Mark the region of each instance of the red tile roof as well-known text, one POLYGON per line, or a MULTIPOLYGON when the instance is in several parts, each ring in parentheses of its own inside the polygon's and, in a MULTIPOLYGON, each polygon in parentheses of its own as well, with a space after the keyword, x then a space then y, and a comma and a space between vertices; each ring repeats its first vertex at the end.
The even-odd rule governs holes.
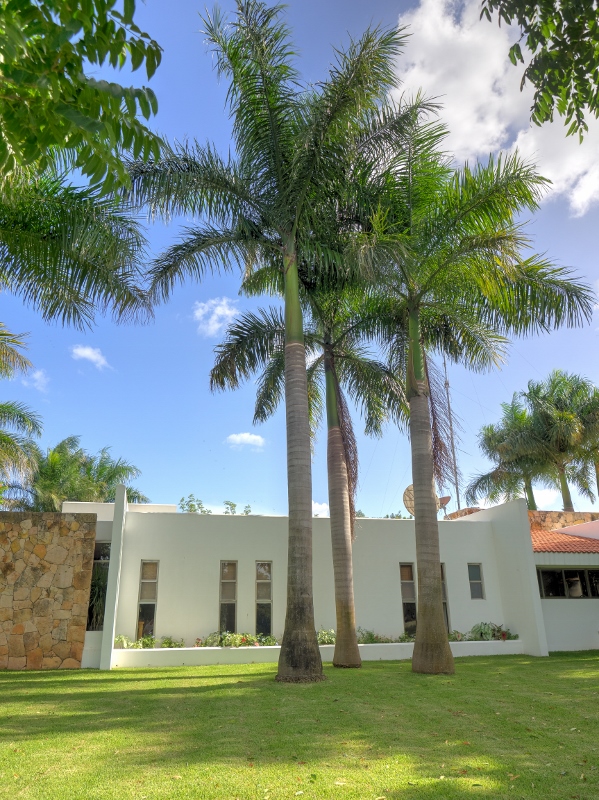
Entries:
POLYGON ((532 530, 531 535, 534 552, 580 553, 599 553, 599 540, 580 537, 569 534, 563 534, 556 531, 532 530))

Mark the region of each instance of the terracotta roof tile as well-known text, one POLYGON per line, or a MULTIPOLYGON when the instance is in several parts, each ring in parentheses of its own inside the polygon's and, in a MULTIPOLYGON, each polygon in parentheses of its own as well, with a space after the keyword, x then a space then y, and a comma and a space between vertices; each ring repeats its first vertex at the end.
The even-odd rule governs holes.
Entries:
POLYGON ((531 535, 534 552, 582 553, 599 553, 599 540, 579 537, 554 531, 532 530, 531 535))

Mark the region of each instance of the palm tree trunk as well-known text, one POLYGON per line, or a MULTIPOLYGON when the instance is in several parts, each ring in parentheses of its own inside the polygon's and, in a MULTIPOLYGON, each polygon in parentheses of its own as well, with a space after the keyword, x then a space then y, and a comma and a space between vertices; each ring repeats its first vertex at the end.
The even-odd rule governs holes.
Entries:
POLYGON ((598 492, 598 499, 599 497, 599 461, 594 463, 596 479, 597 488, 598 492))
POLYGON ((573 512, 574 510, 571 494, 565 473, 565 468, 561 465, 558 469, 560 483, 560 487, 563 501, 563 510, 566 512, 573 512))
POLYGON ((449 644, 443 609, 442 586, 437 509, 435 494, 433 467, 432 438, 428 394, 420 336, 419 318, 417 310, 410 313, 408 367, 408 393, 410 409, 410 431, 412 458, 412 476, 414 491, 414 506, 418 587, 417 626, 412 665, 412 670, 419 673, 450 674, 454 673, 454 660, 449 644))
POLYGON ((527 500, 528 510, 537 511, 537 506, 533 491, 531 479, 527 477, 524 478, 525 489, 527 500))
POLYGON ((286 333, 285 356, 285 386, 289 514, 287 600, 285 624, 276 680, 287 682, 308 682, 323 680, 322 664, 314 623, 312 566, 312 496, 310 439, 306 366, 302 313, 299 297, 299 283, 294 250, 290 246, 284 258, 285 280, 285 319, 286 333))
POLYGON ((356 631, 353 580, 352 549, 352 525, 347 467, 344 442, 340 422, 338 402, 338 384, 330 354, 325 354, 324 364, 325 368, 327 420, 328 433, 327 452, 328 482, 336 612, 336 640, 333 661, 335 667, 361 667, 361 662, 356 631))

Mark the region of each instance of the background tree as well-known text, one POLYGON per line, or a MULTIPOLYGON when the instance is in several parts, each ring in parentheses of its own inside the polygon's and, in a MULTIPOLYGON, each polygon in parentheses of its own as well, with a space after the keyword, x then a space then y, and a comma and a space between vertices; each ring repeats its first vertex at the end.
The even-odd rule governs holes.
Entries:
MULTIPOLYGON (((323 228, 318 215, 354 140, 358 123, 396 83, 394 65, 404 37, 396 31, 368 31, 345 51, 338 51, 327 81, 303 89, 293 62, 295 56, 279 6, 269 8, 255 0, 238 0, 234 22, 227 26, 218 9, 205 21, 207 36, 215 50, 217 70, 230 81, 228 97, 233 123, 235 158, 221 159, 211 147, 179 147, 166 149, 160 162, 130 164, 134 199, 155 214, 167 216, 173 213, 208 217, 206 224, 187 230, 185 238, 159 258, 150 272, 156 296, 167 298, 174 285, 188 275, 201 279, 207 269, 230 269, 237 262, 250 271, 264 264, 282 272, 284 283, 285 325, 285 379, 289 506, 288 589, 285 624, 277 680, 322 680, 322 666, 314 626, 311 559, 312 547, 312 501, 310 436, 305 353, 299 287, 298 263, 318 252, 319 269, 332 273, 344 266, 339 252, 314 236, 323 228)), ((393 131, 392 119, 386 125, 388 139, 393 131)))
POLYGON ((532 483, 539 480, 545 485, 556 487, 557 479, 555 474, 548 463, 525 454, 528 448, 534 447, 534 435, 530 415, 516 394, 511 402, 502 404, 502 417, 499 423, 484 425, 479 434, 479 446, 483 454, 495 464, 492 470, 474 477, 465 491, 467 504, 475 505, 482 497, 492 502, 505 502, 525 496, 529 510, 537 510, 532 483))
POLYGON ((80 447, 80 437, 71 435, 43 453, 37 446, 33 450, 34 468, 26 480, 8 486, 4 499, 5 507, 17 510, 48 511, 61 511, 63 501, 102 502, 114 502, 116 487, 120 484, 127 485, 127 498, 129 502, 149 502, 148 498, 138 490, 128 485, 131 480, 139 476, 141 470, 123 459, 112 459, 109 448, 104 448, 96 455, 90 454, 80 447))
MULTIPOLYGON (((16 480, 22 480, 30 473, 34 465, 33 455, 35 448, 32 437, 41 435, 41 421, 38 415, 26 406, 17 402, 5 401, 0 403, 0 479, 1 497, 7 485, 16 480)), ((0 378, 12 379, 17 372, 27 372, 32 363, 21 353, 25 346, 25 334, 13 334, 0 322, 0 378)))
POLYGON ((94 79, 85 74, 88 65, 108 65, 120 69, 129 62, 134 71, 144 64, 149 79, 161 61, 161 50, 158 44, 134 24, 135 0, 48 0, 1 0, 0 5, 0 179, 20 166, 34 165, 43 170, 58 157, 81 170, 94 184, 104 179, 108 188, 116 178, 128 181, 128 175, 119 157, 122 148, 145 158, 159 155, 159 141, 138 118, 139 113, 146 119, 157 112, 156 98, 149 88, 123 87, 117 83, 94 79))
POLYGON ((446 353, 448 359, 474 369, 490 368, 502 358, 505 344, 504 333, 543 330, 562 324, 576 325, 592 313, 592 296, 588 288, 571 282, 569 273, 537 257, 523 258, 527 241, 515 217, 526 209, 535 210, 544 181, 516 155, 453 173, 438 151, 439 130, 417 126, 412 130, 411 146, 406 146, 397 158, 394 192, 389 192, 390 206, 382 207, 372 222, 372 231, 362 235, 366 256, 388 263, 387 282, 400 333, 397 344, 390 340, 406 375, 409 402, 418 576, 418 624, 412 665, 414 672, 452 672, 454 668, 443 613, 437 513, 434 485, 434 461, 425 351, 446 353))
POLYGON ((530 381, 526 392, 521 394, 528 406, 532 425, 532 441, 523 443, 522 452, 538 462, 549 462, 555 471, 562 496, 564 511, 574 511, 569 484, 574 484, 580 493, 594 501, 589 468, 588 447, 597 429, 596 414, 591 427, 589 403, 593 395, 593 386, 587 379, 555 369, 545 381, 530 381))
MULTIPOLYGON (((407 410, 402 387, 390 370, 368 351, 368 333, 377 326, 369 297, 363 298, 363 289, 330 293, 315 291, 303 282, 300 268, 304 312, 304 339, 309 361, 307 378, 311 425, 314 436, 324 415, 327 423, 327 461, 336 609, 336 635, 333 665, 340 667, 359 667, 361 663, 356 631, 353 580, 352 547, 358 468, 358 455, 351 417, 344 393, 360 408, 365 419, 367 433, 381 436, 383 423, 389 416, 404 426, 407 410)), ((243 315, 229 326, 223 343, 216 348, 216 361, 211 373, 211 389, 235 388, 257 371, 261 371, 258 383, 254 422, 263 422, 273 414, 283 398, 285 379, 285 321, 280 309, 271 308, 243 315)))
MULTIPOLYGON (((499 24, 518 24, 521 34, 520 41, 524 41, 532 56, 522 76, 521 89, 528 80, 535 88, 534 100, 531 110, 531 120, 539 125, 553 120, 555 108, 565 119, 569 135, 577 131, 581 138, 588 127, 584 116, 587 111, 595 117, 599 116, 599 72, 597 68, 597 53, 599 49, 599 18, 596 0, 483 0, 481 12, 490 22, 496 11, 499 24)), ((518 42, 510 48, 509 57, 513 64, 525 63, 521 46, 518 42)))

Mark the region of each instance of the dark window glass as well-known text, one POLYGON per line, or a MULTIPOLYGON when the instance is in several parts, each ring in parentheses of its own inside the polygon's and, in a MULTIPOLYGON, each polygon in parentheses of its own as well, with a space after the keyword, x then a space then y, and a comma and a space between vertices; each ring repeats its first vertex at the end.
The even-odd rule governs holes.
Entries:
POLYGON ((481 568, 479 564, 468 564, 468 568, 469 580, 477 582, 483 581, 482 580, 481 568))
POLYGON ((109 561, 110 557, 110 543, 96 543, 94 549, 94 561, 109 561))
POLYGON ((137 638, 154 635, 155 619, 155 604, 147 604, 141 603, 139 606, 138 623, 137 638))
POLYGON ((444 564, 441 564, 442 591, 443 603, 443 609, 446 627, 449 633, 450 629, 449 616, 447 599, 447 595, 445 577, 445 573, 444 564))
POLYGON ((221 603, 220 608, 220 632, 228 631, 231 632, 236 632, 236 603, 221 603))
POLYGON ((573 598, 584 598, 589 596, 586 580, 585 570, 564 570, 564 576, 568 593, 568 597, 573 598))
POLYGON ((562 570, 541 570, 541 576, 544 592, 544 597, 566 597, 566 590, 562 570))
POLYGON ((588 580, 590 591, 591 597, 599 597, 599 570, 588 570, 588 580))
POLYGON ((271 603, 259 603, 256 604, 256 634, 271 635, 272 629, 272 607, 271 603))
POLYGON ((543 591, 542 584, 541 571, 537 569, 537 576, 539 588, 540 596, 543 597, 543 591))
POLYGON ((403 605, 404 629, 406 634, 415 635, 416 631, 416 603, 408 602, 404 602, 403 605))
POLYGON ((471 599, 484 599, 483 594, 482 582, 470 582, 471 599))

